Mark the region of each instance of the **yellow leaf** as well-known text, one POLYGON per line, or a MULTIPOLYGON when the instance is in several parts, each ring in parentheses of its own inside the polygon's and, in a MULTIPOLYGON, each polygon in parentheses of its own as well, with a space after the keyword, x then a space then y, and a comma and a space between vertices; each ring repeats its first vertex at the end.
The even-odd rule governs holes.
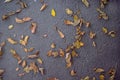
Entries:
POLYGON ((53 9, 51 10, 51 14, 54 18, 56 16, 56 12, 55 9, 53 9))

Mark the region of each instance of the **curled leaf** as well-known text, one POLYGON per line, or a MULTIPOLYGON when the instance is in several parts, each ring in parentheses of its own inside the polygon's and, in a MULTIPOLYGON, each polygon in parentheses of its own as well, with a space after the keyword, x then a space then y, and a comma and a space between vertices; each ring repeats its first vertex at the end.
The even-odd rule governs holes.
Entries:
POLYGON ((9 38, 7 39, 9 43, 15 45, 13 44, 17 44, 17 41, 16 41, 11 38, 9 38))
POLYGON ((108 20, 108 18, 107 14, 98 8, 96 9, 99 13, 99 18, 103 18, 104 20, 108 20))
POLYGON ((89 35, 92 40, 96 35, 94 32, 90 32, 89 35))
POLYGON ((73 49, 71 53, 72 57, 78 57, 78 55, 76 51, 74 50, 73 49))
POLYGON ((66 66, 67 68, 71 67, 72 64, 71 59, 71 54, 70 53, 66 53, 66 57, 65 58, 66 62, 66 66))
POLYGON ((111 31, 107 34, 111 36, 111 37, 115 37, 116 36, 116 32, 115 31, 111 31))
POLYGON ((27 8, 28 7, 26 3, 20 0, 18 3, 22 9, 27 8))
POLYGON ((31 72, 30 71, 30 67, 28 66, 27 66, 22 70, 25 71, 27 73, 31 72))
POLYGON ((56 16, 56 12, 55 9, 52 9, 51 12, 51 16, 55 17, 56 16))
POLYGON ((94 68, 94 70, 96 73, 100 73, 104 72, 104 69, 100 68, 94 68))
POLYGON ((16 17, 15 20, 17 23, 23 23, 25 22, 21 19, 16 17))
POLYGON ((40 9, 40 11, 42 11, 46 9, 48 5, 44 3, 40 9))
POLYGON ((52 77, 47 79, 48 80, 60 80, 54 77, 52 77))
POLYGON ((44 68, 39 68, 40 73, 43 75, 44 75, 44 68))
POLYGON ((66 14, 71 15, 73 14, 73 11, 71 9, 67 8, 65 9, 66 13, 66 14))
POLYGON ((38 57, 39 53, 39 51, 38 51, 33 54, 26 56, 31 59, 36 58, 38 57))
POLYGON ((2 42, 0 45, 0 58, 2 56, 4 52, 3 51, 3 47, 5 46, 5 42, 2 42))
POLYGON ((20 40, 20 44, 24 46, 27 45, 29 37, 30 36, 26 36, 24 37, 23 35, 23 39, 20 40))
POLYGON ((31 62, 30 65, 30 70, 33 70, 34 74, 38 73, 39 71, 38 67, 35 62, 31 62))
POLYGON ((89 4, 88 0, 82 0, 83 4, 87 7, 89 7, 89 4))
POLYGON ((30 30, 32 31, 30 32, 34 34, 36 32, 37 24, 38 23, 33 22, 31 24, 30 30))
POLYGON ((76 40, 73 44, 75 48, 79 48, 84 46, 84 43, 78 40, 76 40))
POLYGON ((104 27, 102 27, 103 34, 104 32, 105 34, 108 33, 108 29, 104 27))
POLYGON ((37 61, 39 64, 42 64, 43 62, 41 58, 38 58, 37 61))
POLYGON ((5 20, 9 18, 9 16, 7 15, 2 15, 2 20, 5 20))
POLYGON ((26 60, 23 60, 22 62, 22 66, 23 68, 26 67, 27 63, 26 60))
POLYGON ((51 46, 51 48, 55 48, 56 47, 55 43, 53 43, 49 46, 51 46))
POLYGON ((77 73, 73 70, 71 70, 70 73, 71 76, 75 76, 76 74, 77 73))
POLYGON ((63 48, 62 50, 60 47, 59 52, 60 57, 64 57, 65 53, 64 54, 63 48))
POLYGON ((14 58, 15 58, 19 61, 21 61, 21 58, 20 57, 14 49, 11 49, 10 51, 14 58))
POLYGON ((64 20, 64 24, 69 25, 73 25, 73 22, 69 20, 64 20))
POLYGON ((22 20, 25 22, 27 22, 33 19, 30 17, 24 17, 22 20))
POLYGON ((4 69, 0 69, 0 76, 2 76, 4 74, 5 70, 4 69))

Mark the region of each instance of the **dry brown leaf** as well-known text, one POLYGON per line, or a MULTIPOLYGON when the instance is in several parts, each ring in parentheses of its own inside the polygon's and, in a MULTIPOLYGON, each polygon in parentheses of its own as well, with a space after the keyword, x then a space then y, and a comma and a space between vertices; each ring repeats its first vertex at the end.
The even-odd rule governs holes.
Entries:
POLYGON ((16 23, 23 23, 25 22, 21 19, 16 17, 15 19, 16 23))
POLYGON ((87 28, 90 27, 90 22, 86 22, 86 26, 87 28))
POLYGON ((59 52, 60 57, 64 57, 65 53, 64 54, 63 48, 62 50, 60 47, 59 52))
POLYGON ((94 70, 96 73, 100 73, 104 72, 104 69, 100 68, 94 68, 94 70))
POLYGON ((36 64, 34 63, 36 62, 31 62, 30 65, 30 70, 33 70, 34 74, 38 73, 39 71, 39 70, 36 64))
POLYGON ((22 66, 23 68, 26 67, 27 63, 26 60, 23 60, 22 62, 22 66))
POLYGON ((28 42, 29 36, 26 36, 22 38, 24 39, 19 41, 21 45, 26 46, 28 42))
POLYGON ((70 73, 71 76, 75 76, 76 74, 77 73, 73 70, 71 70, 70 73))
POLYGON ((27 66, 22 70, 25 71, 27 73, 29 73, 30 72, 30 68, 27 66))
POLYGON ((5 42, 2 42, 0 45, 0 56, 2 56, 4 52, 3 51, 3 47, 5 46, 5 42))
POLYGON ((73 11, 71 9, 67 8, 65 9, 66 13, 66 14, 71 15, 73 15, 73 11))
POLYGON ((115 31, 111 31, 107 34, 111 36, 111 37, 115 37, 116 36, 116 32, 115 31))
POLYGON ((96 35, 94 32, 90 32, 89 35, 92 40, 96 35))
POLYGON ((21 77, 25 75, 25 73, 19 73, 18 76, 21 77))
POLYGON ((21 58, 20 57, 14 49, 11 49, 10 52, 12 53, 13 57, 17 59, 19 61, 21 61, 21 58))
POLYGON ((11 38, 6 39, 8 40, 8 42, 14 45, 17 44, 17 41, 16 41, 11 38))
POLYGON ((39 51, 36 51, 34 54, 28 55, 28 58, 33 59, 33 58, 37 58, 39 55, 39 51))
POLYGON ((30 30, 32 31, 30 32, 34 34, 36 32, 37 24, 38 23, 33 22, 31 24, 30 30))
POLYGON ((52 77, 47 79, 48 80, 60 80, 54 77, 52 77))
POLYGON ((30 17, 24 17, 22 20, 25 22, 27 22, 33 19, 30 17))
POLYGON ((64 24, 69 25, 73 25, 74 23, 72 21, 68 20, 64 20, 64 24))
POLYGON ((57 30, 58 33, 61 38, 63 39, 65 36, 60 30, 57 30))
POLYGON ((37 61, 39 64, 42 64, 43 62, 41 58, 38 58, 37 61))
POLYGON ((43 75, 44 75, 44 68, 39 68, 40 73, 43 75))
POLYGON ((55 43, 53 43, 49 46, 52 48, 55 48, 56 47, 55 43))
POLYGON ((93 48, 94 47, 96 47, 96 42, 94 40, 92 43, 93 48))
POLYGON ((89 7, 90 4, 89 4, 88 0, 82 0, 83 4, 87 7, 89 7))
POLYGON ((50 50, 47 52, 47 56, 52 56, 52 50, 50 50))
POLYGON ((57 51, 53 51, 52 54, 53 57, 57 57, 59 54, 57 51))
POLYGON ((2 76, 4 74, 5 70, 4 69, 0 69, 0 76, 2 76))
POLYGON ((21 8, 23 9, 28 7, 26 3, 22 1, 17 2, 19 3, 21 8))
POLYGON ((71 57, 72 57, 70 53, 66 53, 66 57, 65 58, 66 62, 66 66, 67 68, 71 67, 72 63, 71 61, 71 57))
POLYGON ((44 3, 40 9, 40 11, 42 11, 46 9, 48 5, 44 3))
POLYGON ((20 68, 18 67, 17 66, 16 71, 19 71, 20 68))
POLYGON ((74 50, 73 49, 71 53, 72 57, 78 57, 78 55, 76 51, 74 50))

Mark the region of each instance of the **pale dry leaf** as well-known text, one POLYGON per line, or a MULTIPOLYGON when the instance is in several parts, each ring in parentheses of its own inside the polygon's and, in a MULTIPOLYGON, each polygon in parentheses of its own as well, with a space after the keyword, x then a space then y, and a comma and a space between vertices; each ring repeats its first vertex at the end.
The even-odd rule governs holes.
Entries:
POLYGON ((17 44, 17 41, 16 41, 11 38, 9 38, 7 39, 9 43, 14 45, 17 44))
POLYGON ((40 10, 41 11, 45 10, 46 9, 48 5, 44 3, 41 7, 40 10))
POLYGON ((30 32, 34 34, 36 32, 37 24, 38 23, 33 22, 31 24, 30 30, 32 31, 30 32))

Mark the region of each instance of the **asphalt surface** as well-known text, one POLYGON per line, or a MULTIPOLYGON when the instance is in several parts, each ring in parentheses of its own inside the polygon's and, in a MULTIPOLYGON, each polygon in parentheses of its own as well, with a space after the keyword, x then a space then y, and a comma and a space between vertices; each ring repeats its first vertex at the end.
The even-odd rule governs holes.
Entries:
MULTIPOLYGON (((40 0, 35 0, 38 2, 34 2, 33 0, 24 0, 28 5, 29 7, 23 10, 21 13, 11 16, 8 20, 4 21, 3 22, 0 18, 0 44, 2 41, 6 41, 6 45, 4 49, 4 54, 0 60, 0 68, 4 68, 5 69, 4 80, 45 80, 50 77, 55 77, 61 80, 79 80, 87 75, 92 77, 95 76, 99 76, 93 72, 93 68, 98 67, 104 68, 106 72, 107 71, 112 67, 116 67, 117 72, 116 75, 115 80, 120 80, 120 48, 120 15, 119 17, 120 11, 120 5, 119 7, 120 1, 118 0, 110 0, 110 2, 106 7, 104 10, 108 15, 109 16, 109 20, 108 21, 102 20, 98 20, 97 15, 98 17, 98 11, 97 13, 96 9, 99 5, 99 1, 95 0, 87 0, 90 2, 90 6, 91 7, 87 8, 81 3, 81 0, 44 0, 48 5, 48 7, 42 12, 39 10, 42 5, 39 1, 40 0), (83 40, 85 44, 85 46, 77 51, 79 55, 79 57, 73 59, 74 63, 71 68, 67 69, 66 68, 65 64, 65 60, 66 59, 57 57, 58 58, 48 57, 46 56, 47 52, 50 48, 50 45, 53 41, 56 45, 56 49, 61 48, 65 49, 68 44, 73 43, 75 34, 75 28, 71 26, 66 26, 63 22, 64 19, 68 19, 72 20, 72 18, 65 13, 65 8, 69 8, 75 11, 80 10, 80 16, 87 20, 91 22, 91 26, 89 29, 84 27, 83 28, 86 32, 85 36, 83 40), (29 35, 30 37, 27 47, 35 47, 35 50, 40 50, 40 56, 43 60, 44 64, 38 66, 45 68, 45 75, 38 74, 34 75, 32 72, 22 77, 18 77, 17 74, 23 72, 22 68, 20 66, 20 71, 16 72, 15 70, 18 66, 17 62, 12 56, 10 52, 11 47, 12 48, 16 50, 23 59, 26 54, 18 43, 18 45, 12 45, 7 42, 7 37, 11 37, 15 39, 15 40, 19 40, 21 35, 29 35), (28 22, 21 24, 19 24, 15 22, 15 17, 17 17, 21 18, 25 17, 27 16, 31 17, 33 21, 37 22, 38 26, 36 33, 37 34, 32 34, 30 31, 29 27, 31 23, 32 22, 28 22), (108 28, 108 30, 112 30, 116 31, 116 37, 112 38, 104 34, 100 29, 104 26, 108 28), (92 40, 89 39, 88 31, 94 31, 96 34, 95 42, 96 40, 97 47, 92 47, 92 40), (66 43, 65 40, 60 38, 56 31, 52 28, 56 23, 57 27, 65 34, 66 43), (77 77, 71 77, 69 73, 73 68, 77 73, 77 77), (51 17, 50 12, 53 7, 56 11, 56 17, 51 17), (11 24, 15 25, 14 26, 13 30, 8 30, 8 26, 11 24), (43 38, 41 37, 45 34, 49 34, 47 38, 43 38), (16 34, 16 37, 14 38, 14 34, 16 34)), ((19 5, 15 3, 19 0, 15 0, 10 3, 4 3, 4 0, 0 0, 0 17, 10 11, 14 10, 19 9, 19 5)), ((30 60, 27 62, 36 61, 34 60, 30 60)))

